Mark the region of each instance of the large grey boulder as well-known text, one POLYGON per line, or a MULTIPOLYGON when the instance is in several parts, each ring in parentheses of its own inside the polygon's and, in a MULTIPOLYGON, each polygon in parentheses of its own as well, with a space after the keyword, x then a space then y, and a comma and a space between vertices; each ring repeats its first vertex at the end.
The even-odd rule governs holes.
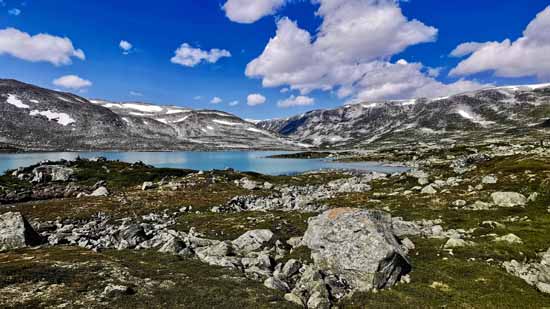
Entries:
POLYGON ((0 251, 21 248, 38 245, 42 243, 42 238, 35 232, 33 228, 23 216, 21 213, 8 212, 4 214, 0 215, 0 251))
POLYGON ((523 195, 519 193, 513 192, 495 192, 490 195, 494 204, 500 207, 510 207, 525 206, 527 203, 527 198, 523 195))
POLYGON ((408 259, 403 251, 399 242, 392 230, 392 221, 390 215, 382 211, 364 210, 348 208, 340 208, 327 211, 316 217, 309 219, 308 228, 303 238, 303 244, 311 249, 315 265, 322 270, 336 275, 343 279, 355 290, 365 291, 390 287, 399 281, 400 277, 410 271, 411 267, 408 259))

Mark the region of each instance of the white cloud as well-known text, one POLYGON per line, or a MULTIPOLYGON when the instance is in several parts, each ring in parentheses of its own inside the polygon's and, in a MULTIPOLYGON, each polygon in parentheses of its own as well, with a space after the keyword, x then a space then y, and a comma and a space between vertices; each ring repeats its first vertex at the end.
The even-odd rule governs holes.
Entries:
POLYGON ((172 63, 178 64, 189 67, 193 67, 204 61, 211 63, 216 63, 220 58, 227 57, 231 57, 231 53, 228 50, 212 49, 210 51, 202 50, 198 48, 192 48, 188 43, 183 43, 175 52, 175 56, 171 60, 172 63))
POLYGON ((287 87, 283 87, 285 88, 280 89, 280 93, 286 93, 290 91, 291 90, 287 87))
POLYGON ((201 100, 202 98, 202 96, 196 96, 192 99, 197 100, 201 100))
POLYGON ((77 90, 88 87, 92 86, 92 82, 88 80, 80 78, 79 76, 73 75, 67 75, 56 79, 52 81, 54 85, 70 89, 77 90))
POLYGON ((265 16, 272 15, 288 1, 286 0, 229 0, 223 5, 222 9, 226 12, 226 16, 232 21, 240 23, 253 23, 265 16))
POLYGON ((21 10, 17 8, 13 8, 13 9, 8 10, 8 14, 15 16, 19 16, 21 14, 21 10))
POLYGON ((240 102, 236 100, 234 101, 233 101, 229 103, 228 104, 228 105, 233 107, 238 105, 239 103, 240 102))
POLYGON ((407 95, 429 95, 480 87, 476 82, 461 81, 448 85, 442 84, 427 74, 436 75, 436 71, 416 63, 411 65, 404 58, 394 63, 387 61, 394 55, 404 51, 407 47, 424 42, 431 42, 436 39, 438 30, 417 20, 409 20, 403 14, 397 2, 392 0, 311 0, 320 5, 317 13, 323 20, 318 32, 312 34, 299 27, 297 23, 285 17, 278 20, 276 35, 269 41, 262 54, 247 65, 246 74, 249 77, 261 78, 263 87, 274 87, 287 86, 291 89, 298 90, 304 95, 314 90, 335 91, 339 97, 355 100, 390 98, 400 98, 407 95), (391 75, 399 72, 399 79, 391 75))
POLYGON ((223 101, 222 99, 218 97, 215 97, 209 102, 213 104, 218 104, 222 102, 223 101))
POLYGON ((0 31, 0 55, 7 54, 17 58, 33 62, 38 62, 42 61, 49 62, 57 66, 62 65, 67 65, 72 63, 72 56, 81 60, 85 60, 85 53, 80 49, 75 49, 69 38, 63 38, 46 34, 38 34, 33 36, 14 28, 7 28, 0 31))
POLYGON ((472 42, 459 45, 451 54, 454 56, 470 56, 458 64, 450 73, 451 76, 461 76, 470 75, 486 71, 493 71, 496 76, 505 77, 513 77, 536 76, 541 79, 545 79, 550 78, 550 7, 547 7, 534 18, 523 32, 523 36, 513 42, 509 39, 499 42, 490 42, 480 43, 472 42))
POLYGON ((119 47, 123 50, 123 54, 126 55, 128 55, 133 47, 133 45, 129 42, 125 40, 121 40, 119 44, 119 47))
POLYGON ((284 100, 279 101, 277 104, 278 107, 285 108, 297 106, 309 106, 314 104, 315 100, 312 98, 305 96, 297 96, 297 97, 293 95, 292 96, 284 100))
POLYGON ((260 105, 265 103, 267 99, 263 95, 259 94, 255 93, 257 94, 251 94, 247 96, 247 104, 250 106, 255 106, 260 105))
POLYGON ((440 72, 444 69, 440 67, 435 68, 429 67, 428 66, 427 71, 428 76, 435 78, 442 74, 440 72))
POLYGON ((138 97, 142 97, 143 95, 142 93, 135 91, 131 91, 128 93, 132 96, 138 97))

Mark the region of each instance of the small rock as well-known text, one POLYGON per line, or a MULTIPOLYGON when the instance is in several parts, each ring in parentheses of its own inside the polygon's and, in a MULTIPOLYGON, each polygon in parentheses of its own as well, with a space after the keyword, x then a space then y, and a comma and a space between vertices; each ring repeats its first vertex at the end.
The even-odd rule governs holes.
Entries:
POLYGON ((99 188, 92 192, 89 196, 94 197, 105 197, 109 195, 109 191, 104 187, 99 187, 99 188))
POLYGON ((264 286, 271 289, 278 290, 285 292, 289 292, 290 290, 288 284, 280 279, 273 277, 268 277, 264 282, 264 286))
POLYGON ((238 238, 232 241, 232 243, 236 250, 240 252, 246 253, 259 250, 270 244, 274 239, 274 234, 270 230, 265 229, 261 230, 252 230, 245 233, 238 238))
POLYGON ((495 176, 491 175, 487 175, 482 178, 482 184, 496 184, 498 180, 499 179, 495 176))
POLYGON ((446 243, 445 242, 444 249, 451 249, 464 247, 473 245, 471 244, 473 243, 464 240, 462 239, 450 238, 446 243))
POLYGON ((437 190, 434 189, 432 185, 429 185, 425 187, 421 190, 422 195, 423 194, 428 194, 432 195, 437 193, 437 190))
POLYGON ((511 233, 509 234, 495 238, 495 240, 493 241, 500 242, 506 242, 512 244, 522 244, 523 242, 521 239, 521 238, 514 234, 511 233))
POLYGON ((107 298, 111 298, 124 295, 128 295, 133 294, 133 290, 132 289, 128 287, 123 285, 118 285, 110 284, 105 287, 105 288, 102 294, 102 296, 107 298))
POLYGON ((142 190, 144 191, 155 188, 155 184, 152 182, 144 182, 142 185, 142 190))

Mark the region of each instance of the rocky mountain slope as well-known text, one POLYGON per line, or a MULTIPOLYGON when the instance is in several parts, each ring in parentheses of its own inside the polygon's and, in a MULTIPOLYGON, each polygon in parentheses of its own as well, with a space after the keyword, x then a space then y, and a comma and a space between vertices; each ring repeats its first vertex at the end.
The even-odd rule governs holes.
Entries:
POLYGON ((261 128, 282 134, 299 141, 325 147, 351 147, 377 143, 406 143, 420 141, 447 141, 468 140, 491 137, 509 137, 513 134, 538 133, 544 128, 548 128, 550 121, 550 83, 541 85, 498 87, 442 98, 362 103, 346 105, 335 109, 311 111, 294 117, 262 121, 257 124, 261 128))
POLYGON ((294 149, 303 146, 276 134, 259 129, 253 124, 227 113, 208 110, 194 110, 173 106, 162 106, 138 103, 116 103, 96 100, 91 101, 73 94, 59 92, 41 88, 13 80, 0 80, 0 114, 3 118, 0 122, 0 148, 31 150, 146 150, 225 149, 294 149))

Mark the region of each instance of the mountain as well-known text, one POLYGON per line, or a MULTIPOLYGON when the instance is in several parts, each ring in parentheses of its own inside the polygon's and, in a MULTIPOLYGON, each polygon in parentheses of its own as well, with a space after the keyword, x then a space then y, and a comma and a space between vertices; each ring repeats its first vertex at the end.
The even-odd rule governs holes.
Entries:
POLYGON ((515 136, 535 135, 544 138, 549 136, 546 128, 550 128, 550 84, 539 85, 496 87, 442 98, 393 101, 369 102, 346 105, 333 109, 312 111, 285 119, 268 120, 257 123, 258 127, 284 135, 301 142, 324 148, 344 148, 393 143, 409 143, 435 141, 453 141, 491 138, 500 139, 515 136))
POLYGON ((306 146, 290 140, 275 133, 260 129, 253 124, 228 113, 211 110, 195 110, 174 106, 162 106, 140 103, 118 103, 99 100, 88 100, 73 94, 54 91, 12 80, 0 80, 0 149, 45 150, 208 150, 235 149, 296 149, 306 146))

